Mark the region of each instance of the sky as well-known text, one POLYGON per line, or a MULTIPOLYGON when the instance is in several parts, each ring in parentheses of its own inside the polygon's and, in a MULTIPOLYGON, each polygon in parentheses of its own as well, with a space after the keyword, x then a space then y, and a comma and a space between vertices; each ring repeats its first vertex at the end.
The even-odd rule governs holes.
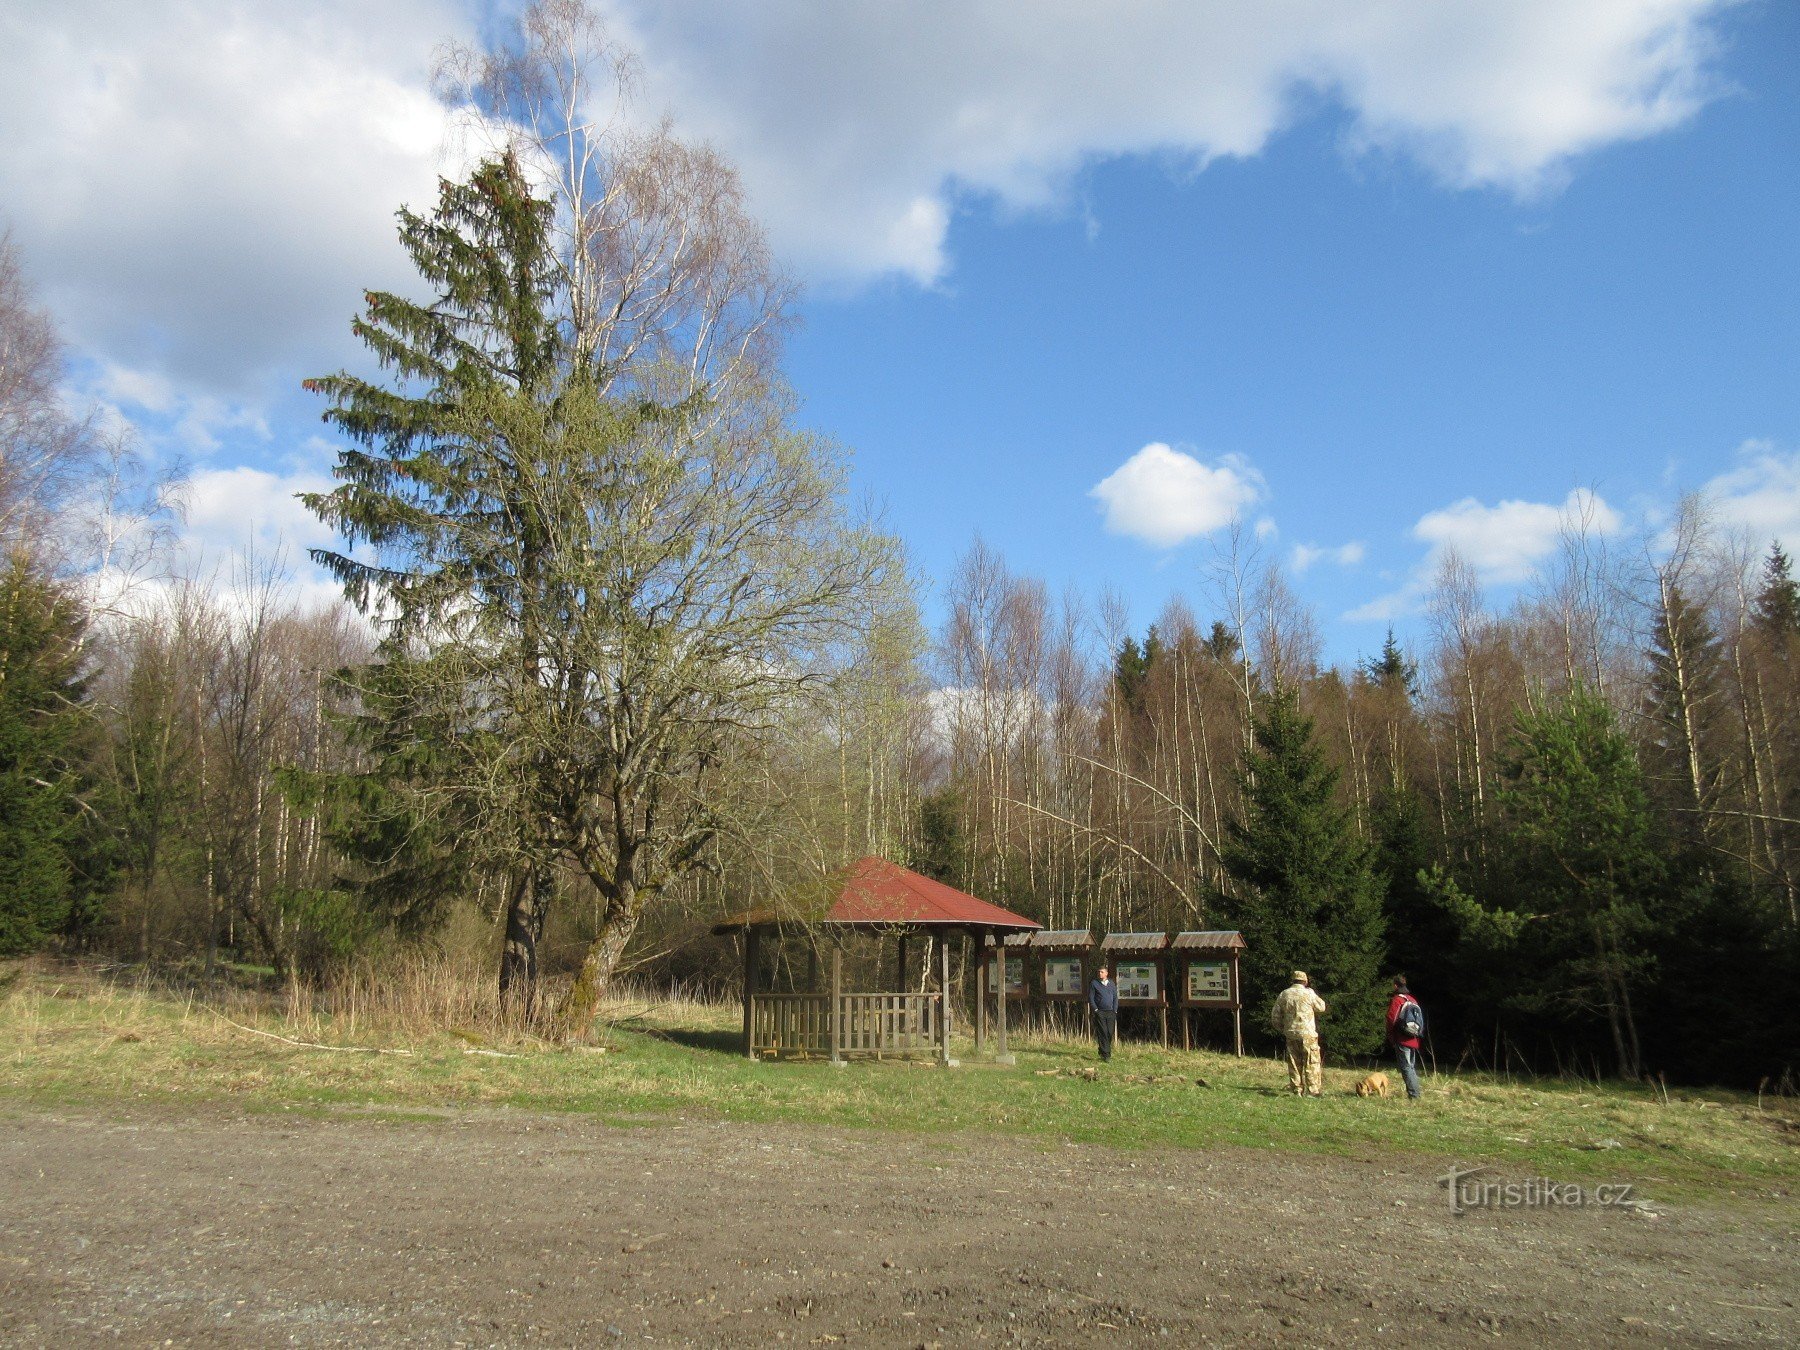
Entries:
MULTIPOLYGON (((1329 660, 1345 662, 1422 629, 1421 596, 1439 552, 1455 547, 1503 605, 1554 550, 1560 521, 1573 511, 1629 549, 1689 490, 1705 490, 1724 524, 1800 547, 1800 6, 1775 0, 1264 0, 1260 3, 1068 3, 607 0, 600 8, 644 61, 639 107, 730 155, 782 264, 804 287, 786 365, 805 421, 854 453, 853 486, 908 543, 935 619, 954 563, 977 537, 1056 592, 1120 593, 1140 630, 1175 593, 1210 619, 1207 574, 1234 518, 1316 611, 1329 660)), ((0 214, 70 343, 72 393, 133 430, 148 455, 190 466, 186 535, 196 549, 285 548, 304 594, 330 590, 301 555, 327 538, 292 495, 327 485, 336 448, 299 381, 360 359, 348 327, 364 288, 408 286, 392 212, 426 202, 454 155, 427 77, 437 44, 505 30, 509 6, 445 1, 33 5, 0 1, 0 214)))

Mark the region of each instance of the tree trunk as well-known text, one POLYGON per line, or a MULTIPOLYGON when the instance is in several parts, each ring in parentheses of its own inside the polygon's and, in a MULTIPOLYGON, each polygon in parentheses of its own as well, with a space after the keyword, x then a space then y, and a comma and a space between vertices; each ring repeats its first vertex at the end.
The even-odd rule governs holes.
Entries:
POLYGON ((573 1040, 585 1033, 633 934, 642 910, 641 893, 630 883, 620 885, 618 895, 607 905, 599 931, 587 951, 558 1018, 560 1035, 573 1040))
POLYGON ((547 913, 550 887, 537 864, 526 864, 510 879, 505 932, 499 979, 500 998, 503 1009, 528 1022, 536 1016, 538 1009, 538 947, 547 913))

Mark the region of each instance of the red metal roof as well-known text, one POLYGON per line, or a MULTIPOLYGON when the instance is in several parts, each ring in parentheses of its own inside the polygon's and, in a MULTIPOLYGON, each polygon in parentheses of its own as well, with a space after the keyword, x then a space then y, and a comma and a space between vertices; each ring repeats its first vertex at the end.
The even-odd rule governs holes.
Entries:
MULTIPOLYGON (((1043 925, 938 882, 879 857, 868 856, 846 868, 841 893, 823 917, 823 923, 861 926, 914 925, 970 926, 1006 930, 1037 930, 1043 925)), ((714 926, 717 933, 777 922, 777 915, 768 911, 757 911, 733 917, 714 926)))
POLYGON ((1040 929, 1040 924, 876 856, 867 856, 850 867, 842 892, 827 914, 827 922, 873 924, 926 924, 969 925, 1027 930, 1040 929))

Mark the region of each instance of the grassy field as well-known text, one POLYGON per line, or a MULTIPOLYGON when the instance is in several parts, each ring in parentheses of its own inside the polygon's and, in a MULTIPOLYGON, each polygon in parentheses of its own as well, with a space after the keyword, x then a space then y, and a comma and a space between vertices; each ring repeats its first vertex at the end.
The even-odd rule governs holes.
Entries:
POLYGON ((1800 1112, 1795 1102, 1720 1091, 1652 1090, 1538 1079, 1504 1082, 1474 1073, 1430 1078, 1423 1101, 1357 1099, 1349 1090, 1358 1074, 1328 1068, 1325 1100, 1301 1102, 1285 1094, 1285 1070, 1276 1061, 1128 1045, 1091 1082, 1081 1072, 1094 1064, 1090 1047, 1060 1039, 1024 1039, 1013 1069, 970 1062, 952 1072, 905 1063, 748 1063, 737 1054, 737 1009, 683 1001, 613 1000, 605 1010, 606 1029, 597 1047, 564 1049, 447 1015, 436 1032, 393 1016, 336 1013, 261 995, 237 994, 212 1002, 65 967, 16 963, 0 967, 0 1100, 45 1105, 116 1100, 271 1111, 371 1108, 398 1113, 487 1107, 585 1113, 623 1123, 673 1116, 798 1122, 874 1130, 999 1132, 1133 1148, 1238 1146, 1347 1154, 1414 1153, 1558 1179, 1637 1180, 1659 1198, 1787 1199, 1800 1169, 1800 1112))

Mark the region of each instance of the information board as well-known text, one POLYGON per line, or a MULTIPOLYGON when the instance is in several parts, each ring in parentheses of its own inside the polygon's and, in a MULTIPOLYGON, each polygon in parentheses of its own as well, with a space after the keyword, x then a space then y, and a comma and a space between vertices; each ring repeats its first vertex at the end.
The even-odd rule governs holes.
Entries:
POLYGON ((1044 991, 1047 997, 1058 998, 1079 998, 1084 996, 1083 963, 1079 957, 1045 958, 1043 963, 1044 991))
MULTIPOLYGON (((1026 997, 1025 964, 1023 955, 1008 954, 1005 958, 1005 990, 1008 998, 1022 998, 1026 997)), ((992 978, 998 962, 996 957, 995 966, 990 966, 990 978, 992 978)))
POLYGON ((1235 992, 1232 986, 1232 963, 1228 961, 1192 961, 1187 965, 1186 1002, 1192 1004, 1203 1004, 1229 1007, 1236 1003, 1235 992))
POLYGON ((1161 1002, 1159 963, 1150 961, 1119 961, 1116 966, 1114 972, 1120 1002, 1161 1002))

